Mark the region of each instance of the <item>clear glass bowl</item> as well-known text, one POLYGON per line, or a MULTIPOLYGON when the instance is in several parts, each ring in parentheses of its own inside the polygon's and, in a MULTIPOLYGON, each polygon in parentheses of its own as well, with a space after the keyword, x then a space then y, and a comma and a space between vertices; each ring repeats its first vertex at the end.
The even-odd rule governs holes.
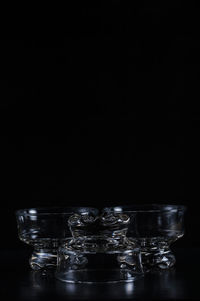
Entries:
POLYGON ((23 209, 16 211, 16 215, 18 230, 19 238, 25 243, 34 247, 34 250, 30 258, 29 262, 32 269, 37 270, 46 268, 55 267, 57 263, 57 251, 58 247, 64 243, 64 241, 71 237, 71 232, 68 225, 68 220, 71 215, 75 213, 84 213, 88 212, 88 210, 94 214, 97 214, 98 210, 93 208, 83 207, 73 207, 59 208, 55 207, 53 208, 37 208, 23 209))
POLYGON ((58 249, 58 260, 57 264, 56 277, 61 280, 67 282, 89 283, 94 282, 125 282, 132 281, 143 275, 143 270, 141 260, 141 254, 140 249, 136 246, 135 242, 129 240, 126 235, 129 227, 133 221, 131 212, 128 214, 117 212, 108 213, 104 211, 101 211, 97 214, 91 211, 86 214, 84 213, 76 213, 71 215, 68 220, 69 227, 72 234, 72 238, 65 242, 65 244, 58 249))
POLYGON ((186 209, 185 206, 179 205, 166 205, 153 204, 149 205, 140 205, 124 206, 108 207, 103 210, 110 213, 120 212, 132 216, 133 221, 128 228, 127 235, 128 239, 136 243, 141 249, 143 268, 147 270, 153 267, 157 267, 162 269, 166 269, 173 266, 175 263, 175 257, 170 248, 171 244, 184 235, 184 214, 186 209))
POLYGON ((62 281, 70 283, 90 283, 107 282, 111 283, 120 282, 128 282, 133 281, 143 276, 143 269, 141 259, 141 253, 139 248, 131 246, 125 249, 101 251, 79 250, 70 247, 70 245, 66 245, 65 247, 60 247, 58 250, 58 260, 56 272, 56 278, 62 281))

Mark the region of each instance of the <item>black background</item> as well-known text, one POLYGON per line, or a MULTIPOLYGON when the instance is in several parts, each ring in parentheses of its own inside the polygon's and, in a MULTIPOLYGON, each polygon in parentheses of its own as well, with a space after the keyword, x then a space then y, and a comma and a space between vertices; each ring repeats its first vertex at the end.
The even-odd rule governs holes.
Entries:
POLYGON ((52 15, 47 11, 39 17, 30 18, 29 12, 25 12, 26 20, 19 31, 20 17, 12 23, 12 17, 4 24, 3 30, 21 35, 5 35, 5 39, 1 39, 0 78, 0 130, 1 165, 0 170, 1 243, 3 248, 23 247, 18 240, 14 213, 15 209, 42 206, 83 205, 96 206, 156 202, 184 204, 188 207, 186 219, 186 236, 176 244, 187 247, 200 245, 198 230, 200 225, 198 206, 199 198, 199 91, 200 39, 198 29, 199 18, 197 7, 185 6, 179 1, 167 6, 163 2, 154 7, 143 1, 139 6, 132 7, 128 1, 112 1, 90 5, 85 3, 63 11, 62 7, 52 15))

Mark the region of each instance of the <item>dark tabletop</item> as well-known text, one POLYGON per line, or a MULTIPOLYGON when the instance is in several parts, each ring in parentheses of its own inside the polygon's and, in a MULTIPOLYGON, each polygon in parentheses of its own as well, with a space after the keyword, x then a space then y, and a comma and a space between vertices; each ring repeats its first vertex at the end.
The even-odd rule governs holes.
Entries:
POLYGON ((184 249, 178 249, 174 250, 176 255, 177 261, 176 267, 170 270, 161 272, 152 272, 147 274, 142 278, 132 283, 102 284, 66 284, 54 279, 52 272, 43 276, 41 272, 31 271, 28 265, 28 260, 29 252, 26 248, 23 250, 4 250, 0 252, 1 274, 1 279, 0 283, 1 287, 0 294, 5 296, 7 300, 10 296, 14 300, 82 300, 107 299, 112 300, 141 299, 154 299, 165 300, 176 299, 183 300, 200 299, 200 279, 199 275, 200 267, 200 248, 184 249))

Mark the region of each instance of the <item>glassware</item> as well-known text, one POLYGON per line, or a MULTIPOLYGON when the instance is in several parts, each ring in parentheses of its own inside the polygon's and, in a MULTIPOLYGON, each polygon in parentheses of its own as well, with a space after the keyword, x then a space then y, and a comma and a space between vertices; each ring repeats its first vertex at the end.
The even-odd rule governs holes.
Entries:
POLYGON ((143 205, 121 206, 106 208, 103 210, 109 213, 121 212, 128 215, 132 214, 134 218, 132 223, 128 229, 127 235, 128 239, 134 242, 141 248, 142 262, 145 270, 148 270, 152 267, 157 267, 161 269, 166 269, 173 266, 175 263, 175 257, 169 246, 184 235, 184 215, 186 208, 181 205, 163 205, 153 204, 151 205, 143 205))
POLYGON ((78 214, 76 213, 70 216, 68 222, 69 227, 73 237, 64 243, 58 250, 58 260, 57 264, 56 277, 61 280, 67 282, 84 282, 88 283, 95 282, 107 282, 132 281, 143 275, 143 271, 141 261, 141 253, 135 242, 129 240, 126 235, 129 227, 133 221, 132 213, 126 214, 119 212, 114 212, 110 213, 104 212, 93 212, 89 210, 87 213, 83 212, 78 214))
POLYGON ((37 270, 57 267, 55 272, 56 278, 65 282, 73 283, 110 282, 127 282, 135 280, 142 276, 144 272, 156 267, 160 269, 166 269, 172 267, 175 263, 175 257, 170 248, 171 244, 184 235, 184 215, 186 208, 180 205, 163 205, 153 204, 151 205, 140 205, 107 207, 101 210, 95 208, 87 207, 45 208, 34 208, 18 210, 16 213, 19 237, 22 241, 34 247, 34 250, 29 261, 32 269, 37 270))
MULTIPOLYGON (((19 238, 25 243, 34 247, 34 250, 30 258, 29 262, 32 269, 37 270, 46 268, 55 267, 57 263, 57 250, 60 245, 72 235, 68 226, 68 220, 71 215, 75 213, 81 213, 89 211, 87 207, 76 207, 58 208, 39 208, 21 209, 16 212, 16 217, 17 221, 19 238)), ((90 212, 96 213, 97 209, 90 208, 90 212)))

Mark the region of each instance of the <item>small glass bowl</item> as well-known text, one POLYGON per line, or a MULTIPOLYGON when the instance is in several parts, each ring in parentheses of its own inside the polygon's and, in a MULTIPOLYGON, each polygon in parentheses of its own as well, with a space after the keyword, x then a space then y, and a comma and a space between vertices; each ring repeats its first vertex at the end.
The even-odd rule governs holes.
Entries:
POLYGON ((152 204, 150 205, 142 205, 122 206, 110 207, 103 209, 107 212, 120 212, 128 215, 132 215, 134 222, 132 222, 128 229, 127 236, 130 240, 134 242, 141 248, 142 260, 143 266, 146 271, 153 267, 157 267, 161 269, 166 269, 172 267, 175 263, 175 257, 170 248, 171 244, 184 235, 184 214, 187 207, 180 205, 168 205, 152 204))
POLYGON ((141 253, 135 242, 129 240, 126 235, 129 227, 133 223, 132 214, 126 214, 119 212, 112 212, 111 214, 101 210, 96 216, 91 212, 87 212, 90 214, 74 214, 70 216, 68 222, 73 238, 65 242, 65 244, 58 249, 58 260, 57 264, 56 277, 64 282, 81 283, 104 282, 127 282, 135 280, 143 275, 143 269, 141 261, 141 253))
POLYGON ((84 207, 69 207, 63 208, 53 207, 51 208, 37 208, 23 209, 16 211, 16 215, 18 230, 19 238, 25 243, 34 247, 34 250, 30 258, 29 262, 32 269, 37 270, 51 267, 55 268, 57 263, 57 251, 58 247, 64 243, 67 239, 71 237, 71 232, 68 225, 68 220, 71 215, 75 213, 84 213, 88 212, 88 210, 94 214, 98 214, 98 210, 94 208, 84 207))

